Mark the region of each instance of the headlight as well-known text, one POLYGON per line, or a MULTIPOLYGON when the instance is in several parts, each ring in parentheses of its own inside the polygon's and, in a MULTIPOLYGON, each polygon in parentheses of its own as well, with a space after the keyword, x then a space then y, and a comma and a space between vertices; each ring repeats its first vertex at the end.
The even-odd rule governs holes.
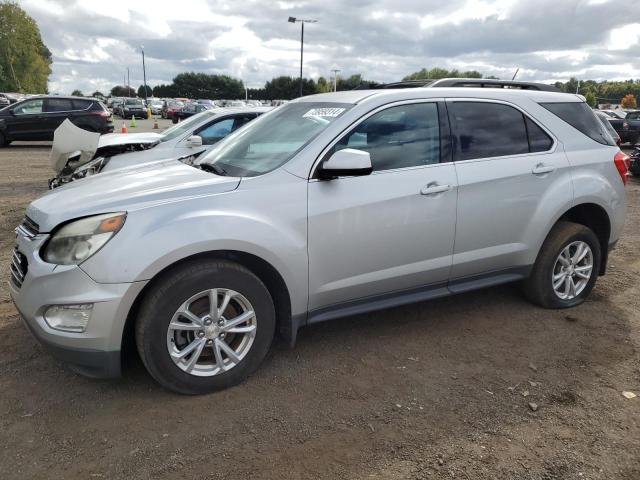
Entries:
POLYGON ((77 265, 88 259, 107 243, 122 227, 126 218, 126 213, 120 212, 92 216, 71 222, 54 232, 44 249, 42 256, 45 262, 61 265, 77 265))

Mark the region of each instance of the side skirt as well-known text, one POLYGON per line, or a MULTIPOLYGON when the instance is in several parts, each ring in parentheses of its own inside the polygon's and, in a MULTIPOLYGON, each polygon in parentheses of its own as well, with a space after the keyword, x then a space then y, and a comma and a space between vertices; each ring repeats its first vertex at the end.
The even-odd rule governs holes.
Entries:
POLYGON ((506 269, 473 276, 460 278, 445 282, 427 285, 415 288, 362 298, 309 311, 305 319, 303 315, 299 315, 292 319, 292 334, 289 339, 292 347, 295 342, 298 329, 304 326, 326 321, 419 302, 517 281, 527 278, 531 272, 532 266, 525 266, 506 269))

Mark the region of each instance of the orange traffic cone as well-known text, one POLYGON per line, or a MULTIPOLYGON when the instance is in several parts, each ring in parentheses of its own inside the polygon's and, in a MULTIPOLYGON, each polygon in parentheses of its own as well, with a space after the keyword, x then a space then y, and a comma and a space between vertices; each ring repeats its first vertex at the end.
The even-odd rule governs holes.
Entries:
POLYGON ((153 129, 159 129, 158 121, 157 117, 154 118, 153 129))
POLYGON ((122 122, 121 131, 121 133, 125 134, 126 132, 127 134, 127 128, 125 122, 122 122))

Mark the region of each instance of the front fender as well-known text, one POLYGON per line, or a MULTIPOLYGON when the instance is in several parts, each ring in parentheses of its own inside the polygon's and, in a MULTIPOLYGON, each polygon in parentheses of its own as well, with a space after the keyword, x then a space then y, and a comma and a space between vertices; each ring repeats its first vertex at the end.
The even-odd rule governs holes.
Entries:
POLYGON ((82 269, 95 280, 102 283, 119 283, 149 280, 167 267, 193 255, 222 250, 238 251, 254 255, 269 263, 279 272, 288 288, 292 302, 292 314, 304 313, 307 307, 308 285, 306 181, 285 173, 284 185, 280 183, 282 179, 272 176, 269 188, 240 188, 235 191, 213 197, 196 198, 186 201, 165 204, 129 212, 124 228, 102 250, 81 265, 82 269))

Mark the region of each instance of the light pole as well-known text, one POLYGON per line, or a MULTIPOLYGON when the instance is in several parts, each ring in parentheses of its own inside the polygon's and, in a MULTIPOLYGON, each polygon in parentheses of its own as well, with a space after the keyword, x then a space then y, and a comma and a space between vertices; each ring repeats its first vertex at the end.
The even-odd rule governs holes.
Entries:
POLYGON ((127 67, 127 97, 130 97, 130 76, 129 67, 127 67))
POLYGON ((142 58, 143 70, 143 80, 144 88, 145 104, 147 101, 147 92, 146 75, 145 62, 144 47, 145 46, 141 45, 142 58))
POLYGON ((332 69, 331 71, 333 72, 334 76, 334 92, 338 91, 337 90, 337 74, 341 71, 338 69, 332 69))
POLYGON ((304 23, 317 23, 317 20, 307 19, 299 19, 295 17, 288 17, 288 22, 293 23, 301 23, 301 37, 300 60, 300 67, 299 90, 299 96, 302 97, 303 95, 303 54, 304 32, 304 23))

